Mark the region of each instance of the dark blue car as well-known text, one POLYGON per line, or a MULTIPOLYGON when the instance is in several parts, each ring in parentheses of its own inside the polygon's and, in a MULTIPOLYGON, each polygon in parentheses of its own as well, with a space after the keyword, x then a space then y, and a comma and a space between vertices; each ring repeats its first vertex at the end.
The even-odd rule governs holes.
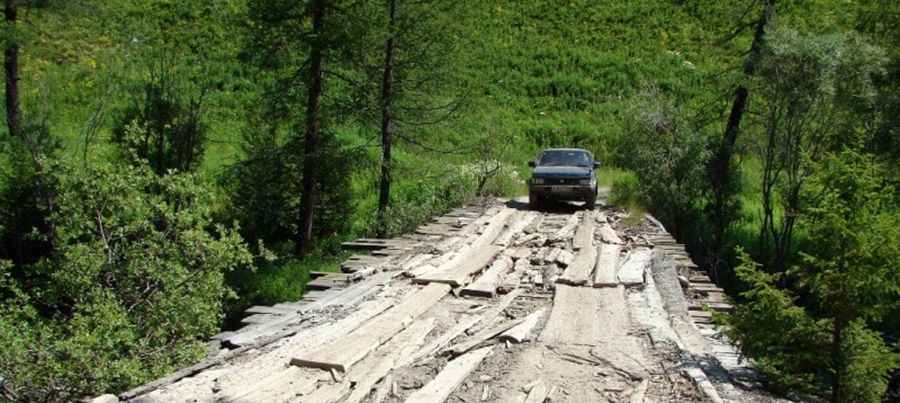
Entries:
POLYGON ((534 167, 532 177, 528 182, 529 192, 529 201, 532 208, 541 208, 547 200, 568 201, 584 201, 587 208, 594 208, 597 197, 597 178, 595 170, 599 165, 590 152, 582 149, 561 149, 546 149, 539 154, 536 160, 529 162, 529 166, 534 167))

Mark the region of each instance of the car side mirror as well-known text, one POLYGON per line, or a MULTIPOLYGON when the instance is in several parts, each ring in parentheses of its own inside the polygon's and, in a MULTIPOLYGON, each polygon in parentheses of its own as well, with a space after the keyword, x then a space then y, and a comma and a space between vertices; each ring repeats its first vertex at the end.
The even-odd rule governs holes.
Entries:
POLYGON ((594 169, 598 169, 602 166, 601 165, 599 161, 595 161, 593 164, 594 169))
POLYGON ((533 167, 537 166, 536 165, 535 161, 528 161, 528 166, 533 168, 533 167))

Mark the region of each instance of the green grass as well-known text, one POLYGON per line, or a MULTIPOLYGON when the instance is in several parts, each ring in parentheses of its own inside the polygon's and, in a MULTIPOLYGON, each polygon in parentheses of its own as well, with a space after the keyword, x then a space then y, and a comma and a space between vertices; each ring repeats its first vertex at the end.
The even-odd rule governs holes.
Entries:
POLYGON ((240 319, 244 316, 243 311, 252 305, 272 305, 283 302, 300 300, 306 290, 306 285, 311 279, 310 272, 340 272, 340 265, 347 257, 346 253, 335 256, 312 256, 302 259, 290 259, 262 265, 254 271, 240 271, 229 273, 228 280, 236 290, 239 298, 228 303, 224 328, 231 329, 238 327, 240 319))

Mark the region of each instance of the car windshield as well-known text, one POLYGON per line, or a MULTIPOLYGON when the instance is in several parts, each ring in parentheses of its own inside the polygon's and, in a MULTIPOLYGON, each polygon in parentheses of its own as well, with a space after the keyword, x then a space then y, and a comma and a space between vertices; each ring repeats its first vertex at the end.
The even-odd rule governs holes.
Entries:
POLYGON ((543 152, 538 165, 545 166, 590 166, 591 164, 590 159, 587 153, 583 151, 577 151, 573 150, 569 151, 563 150, 551 150, 543 152))

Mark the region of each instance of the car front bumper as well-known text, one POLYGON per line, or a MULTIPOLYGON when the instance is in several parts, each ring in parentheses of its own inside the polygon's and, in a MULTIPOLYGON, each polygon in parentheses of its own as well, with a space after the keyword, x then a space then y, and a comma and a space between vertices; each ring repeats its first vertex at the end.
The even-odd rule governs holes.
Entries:
POLYGON ((596 191, 593 187, 582 185, 536 185, 532 184, 530 187, 530 192, 539 197, 563 200, 583 200, 591 197, 595 195, 596 191))

